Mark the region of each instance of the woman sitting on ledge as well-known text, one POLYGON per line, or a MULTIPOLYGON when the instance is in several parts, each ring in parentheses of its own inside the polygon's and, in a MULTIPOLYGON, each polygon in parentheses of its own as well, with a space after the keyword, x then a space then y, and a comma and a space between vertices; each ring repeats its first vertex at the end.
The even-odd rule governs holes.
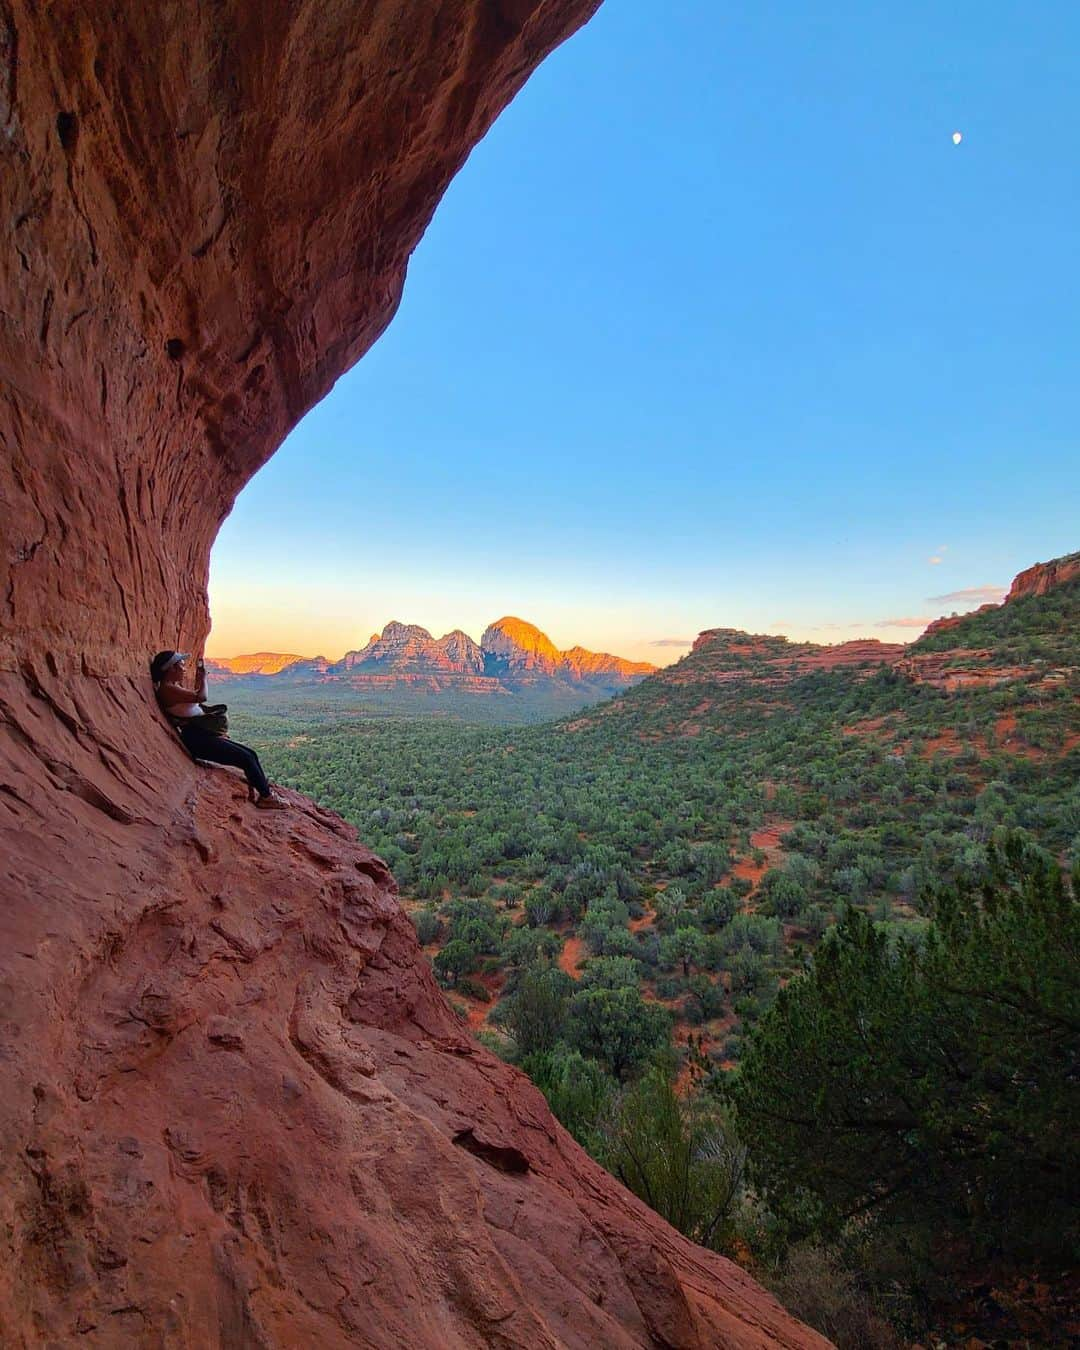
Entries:
POLYGON ((194 689, 185 688, 185 654, 173 651, 161 651, 150 662, 150 671, 159 705, 179 734, 192 758, 241 768, 244 773, 257 806, 263 809, 283 809, 287 804, 274 795, 256 753, 212 729, 216 720, 203 707, 207 697, 205 668, 201 659, 196 663, 194 689))

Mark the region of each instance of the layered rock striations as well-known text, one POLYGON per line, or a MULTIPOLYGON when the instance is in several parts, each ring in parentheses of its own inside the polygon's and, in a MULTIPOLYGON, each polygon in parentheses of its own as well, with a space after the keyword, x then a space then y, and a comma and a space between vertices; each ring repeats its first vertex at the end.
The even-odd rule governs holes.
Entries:
POLYGON ((719 684, 733 683, 778 687, 817 671, 850 668, 868 675, 880 666, 890 664, 905 652, 905 645, 883 643, 875 639, 860 639, 833 645, 793 642, 782 636, 753 634, 723 628, 703 631, 695 640, 689 654, 654 678, 661 683, 684 684, 703 680, 719 684))
POLYGON ((1045 595, 1080 576, 1080 550, 1047 562, 1036 564, 1017 575, 1006 597, 1005 604, 1030 595, 1038 596, 1045 595))
POLYGON ((0 538, 4 552, 0 612, 0 1342, 5 1346, 709 1346, 822 1345, 735 1266, 689 1245, 589 1161, 557 1125, 528 1081, 471 1042, 433 984, 385 869, 338 819, 295 796, 288 813, 255 814, 231 771, 194 766, 154 709, 144 663, 160 647, 202 648, 209 548, 238 491, 302 414, 377 337, 396 309, 407 260, 451 175, 539 60, 594 9, 593 0, 298 0, 275 6, 1 1, 0 9, 0 185, 8 244, 0 253, 0 538))
POLYGON ((385 626, 381 634, 373 636, 365 648, 347 653, 341 661, 329 667, 331 675, 358 672, 393 674, 451 673, 465 675, 480 675, 484 673, 483 651, 465 634, 457 629, 438 640, 419 625, 406 625, 393 621, 385 626))

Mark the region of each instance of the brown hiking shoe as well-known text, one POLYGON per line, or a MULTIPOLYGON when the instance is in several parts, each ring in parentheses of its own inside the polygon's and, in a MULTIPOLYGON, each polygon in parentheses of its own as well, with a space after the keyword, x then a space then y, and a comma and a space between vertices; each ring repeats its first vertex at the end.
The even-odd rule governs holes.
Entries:
POLYGON ((256 802, 257 809, 267 810, 284 809, 288 809, 288 803, 272 794, 271 795, 259 798, 256 802))

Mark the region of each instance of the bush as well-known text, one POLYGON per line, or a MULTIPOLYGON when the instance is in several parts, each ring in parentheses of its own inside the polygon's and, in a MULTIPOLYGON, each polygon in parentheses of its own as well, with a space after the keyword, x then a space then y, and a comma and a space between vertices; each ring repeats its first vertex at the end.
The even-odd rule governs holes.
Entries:
POLYGON ((701 933, 694 927, 677 927, 674 932, 661 940, 660 949, 661 961, 667 965, 680 967, 684 976, 689 976, 692 965, 701 963, 704 953, 704 941, 701 933))
POLYGON ((791 1250, 782 1268, 765 1281, 786 1309, 830 1339, 839 1350, 900 1350, 901 1341, 858 1282, 854 1273, 843 1261, 836 1251, 805 1243, 791 1250))
POLYGON ((616 1079, 623 1081, 642 1066, 670 1041, 670 1018, 665 1009, 645 1002, 637 988, 594 988, 578 989, 570 1000, 567 1023, 567 1040, 583 1054, 600 1061, 616 1079))
POLYGON ((639 970, 637 962, 631 957, 622 955, 594 957, 585 964, 578 986, 579 989, 599 988, 616 990, 626 987, 637 988, 639 981, 639 970))
POLYGON ((476 999, 485 1003, 491 1001, 492 995, 488 988, 479 981, 467 976, 463 976, 458 979, 455 985, 455 990, 458 994, 476 999))
POLYGON ((515 885, 503 883, 492 885, 489 892, 491 899, 506 909, 513 908, 520 898, 521 888, 515 885))
POLYGON ((518 981, 513 994, 507 997, 500 1012, 500 1021, 515 1042, 520 1056, 525 1057, 549 1051, 562 1036, 567 1002, 574 984, 572 978, 556 967, 532 967, 524 972, 518 981))
POLYGON ((684 1016, 692 1023, 696 1025, 723 1014, 726 992, 722 984, 713 982, 707 975, 698 973, 688 981, 687 996, 683 1005, 684 1016))
POLYGON ((767 912, 781 919, 789 919, 798 913, 806 903, 807 896, 803 885, 785 870, 773 869, 765 873, 760 884, 760 891, 763 907, 767 907, 767 912))
POLYGON ((745 1150, 716 1103, 704 1097, 682 1098, 676 1093, 668 1069, 657 1066, 621 1093, 604 1127, 601 1160, 629 1189, 692 1241, 719 1251, 730 1251, 733 1215, 743 1182, 745 1150))
POLYGON ((730 887, 710 890, 702 899, 698 911, 701 922, 706 929, 713 930, 720 929, 730 922, 738 910, 738 902, 730 887))
POLYGON ((437 953, 433 961, 435 973, 441 982, 453 986, 463 976, 472 972, 478 963, 479 956, 473 947, 461 939, 452 939, 437 953))
POLYGON ((545 1053, 532 1055, 521 1062, 521 1066, 543 1093, 554 1115, 580 1144, 595 1155, 599 1148, 597 1125, 615 1091, 615 1081, 593 1060, 584 1058, 579 1052, 561 1046, 545 1053))
POLYGON ((737 914, 719 936, 723 951, 734 953, 746 948, 758 953, 772 955, 778 954, 782 946, 782 935, 779 923, 776 919, 753 914, 737 914))
POLYGON ((430 908, 425 908, 413 912, 411 918, 417 933, 418 940, 423 947, 437 942, 441 936, 443 929, 442 924, 434 910, 430 908))
POLYGON ((810 904, 798 915, 798 921, 814 939, 821 939, 829 924, 830 916, 829 912, 824 906, 817 904, 810 904))
POLYGON ((767 982, 767 971, 764 959, 760 954, 747 945, 734 954, 730 962, 731 989, 733 994, 755 993, 767 982))
POLYGON ((523 926, 514 926, 507 935, 502 952, 501 963, 513 969, 519 969, 535 964, 554 960, 563 942, 558 935, 546 928, 534 929, 523 926))
POLYGON ((527 924, 533 928, 544 926, 552 922, 560 914, 561 904, 551 892, 543 888, 537 888, 529 892, 524 902, 524 912, 527 924))

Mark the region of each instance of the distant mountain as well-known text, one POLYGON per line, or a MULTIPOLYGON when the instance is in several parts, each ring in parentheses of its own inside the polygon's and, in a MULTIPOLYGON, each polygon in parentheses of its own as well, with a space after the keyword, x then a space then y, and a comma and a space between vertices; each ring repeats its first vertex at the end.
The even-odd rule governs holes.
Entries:
POLYGON ((472 676, 484 674, 484 656, 480 646, 460 630, 456 630, 437 640, 424 628, 394 621, 386 625, 381 634, 374 634, 362 650, 347 652, 341 661, 329 667, 332 674, 364 673, 385 675, 398 674, 429 674, 446 672, 472 676))
POLYGON ((339 692, 352 688, 368 696, 413 691, 434 694, 449 692, 479 695, 525 694, 555 698, 552 710, 568 711, 622 690, 656 671, 654 666, 576 647, 561 652, 541 630, 521 619, 507 616, 488 626, 479 644, 459 629, 437 639, 423 627, 391 621, 361 649, 349 651, 337 662, 288 654, 263 653, 206 661, 216 683, 240 682, 251 688, 279 688, 322 684, 339 692))
POLYGON ((258 675, 269 676, 278 675, 287 670, 292 671, 298 668, 313 670, 327 665, 324 657, 308 658, 299 655, 267 652, 257 653, 229 658, 206 658, 206 668, 210 673, 240 676, 258 675))
POLYGON ((488 626, 481 638, 481 646, 490 662, 492 674, 501 674, 516 678, 540 675, 554 676, 564 656, 545 634, 533 625, 514 617, 507 616, 488 626))
POLYGON ((511 683, 531 682, 542 677, 577 683, 597 682, 624 688, 658 669, 649 663, 635 663, 607 653, 595 653, 578 646, 561 652, 542 631, 524 620, 507 616, 490 625, 482 635, 481 646, 485 661, 485 673, 511 683))

